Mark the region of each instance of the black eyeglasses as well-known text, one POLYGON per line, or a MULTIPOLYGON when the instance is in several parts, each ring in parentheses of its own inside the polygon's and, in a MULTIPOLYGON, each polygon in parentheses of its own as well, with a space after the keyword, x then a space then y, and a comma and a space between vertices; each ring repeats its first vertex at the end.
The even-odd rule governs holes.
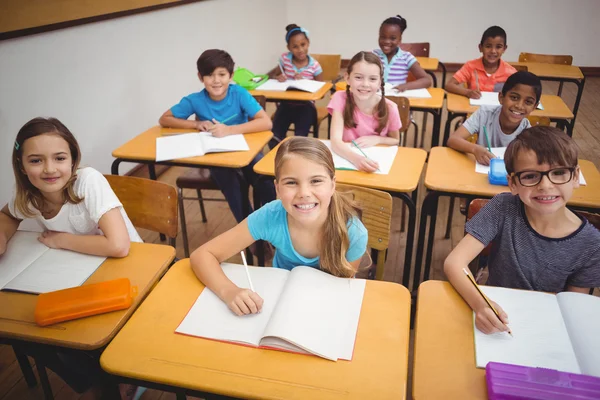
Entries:
POLYGON ((513 173, 510 176, 516 176, 522 186, 527 187, 537 186, 542 180, 543 176, 547 176, 551 183, 559 185, 567 183, 572 179, 576 167, 560 167, 558 168, 554 168, 547 171, 524 171, 513 173))

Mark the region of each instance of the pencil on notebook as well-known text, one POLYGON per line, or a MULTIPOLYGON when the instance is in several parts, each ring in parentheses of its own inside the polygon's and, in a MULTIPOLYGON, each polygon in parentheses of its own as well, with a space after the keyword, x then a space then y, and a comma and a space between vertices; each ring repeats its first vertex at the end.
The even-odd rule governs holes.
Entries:
MULTIPOLYGON (((463 271, 480 295, 481 295, 487 304, 492 310, 497 318, 501 321, 502 321, 499 314, 495 308, 491 303, 491 302, 487 297, 482 291, 479 286, 471 275, 466 268, 463 268, 463 271)), ((508 333, 513 337, 512 332, 508 326, 507 325, 508 331, 508 333)))
MULTIPOLYGON (((353 139, 351 142, 360 152, 366 159, 372 161, 366 154, 358 145, 353 139)), ((381 172, 379 168, 377 168, 377 171, 381 172)))
POLYGON ((238 115, 239 114, 235 114, 227 118, 221 122, 219 123, 224 124, 232 119, 238 115))
POLYGON ((478 75, 477 71, 475 69, 474 73, 476 81, 476 90, 479 91, 480 91, 480 89, 478 75))
POLYGON ((490 143, 489 138, 485 124, 483 128, 484 132, 485 138, 487 146, 489 152, 492 153, 490 143))
POLYGON ((278 65, 283 76, 287 79, 287 76, 286 76, 283 68, 281 63, 278 63, 278 65))
POLYGON ((243 261, 244 267, 245 265, 245 270, 249 284, 250 288, 253 292, 255 291, 253 285, 250 275, 249 270, 246 259, 244 251, 242 249, 241 254, 241 256, 243 261))

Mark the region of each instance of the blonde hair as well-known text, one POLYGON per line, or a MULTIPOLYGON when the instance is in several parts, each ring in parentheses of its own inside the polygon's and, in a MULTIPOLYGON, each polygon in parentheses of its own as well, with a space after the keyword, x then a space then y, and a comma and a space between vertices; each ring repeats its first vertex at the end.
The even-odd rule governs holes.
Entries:
MULTIPOLYGON (((329 205, 327 219, 325 223, 319 247, 320 259, 320 269, 332 275, 339 277, 353 277, 357 272, 346 259, 346 253, 349 247, 348 222, 353 218, 359 216, 360 209, 355 202, 345 194, 334 191, 329 205)), ((319 140, 306 137, 293 137, 281 143, 275 158, 275 178, 279 180, 281 170, 285 162, 292 156, 298 156, 322 166, 326 169, 329 176, 332 180, 336 177, 332 155, 328 148, 319 140)))
POLYGON ((63 189, 63 197, 65 201, 74 204, 80 203, 83 199, 78 197, 75 193, 73 187, 77 177, 76 172, 80 162, 81 154, 79 146, 75 138, 68 128, 57 119, 53 118, 43 118, 39 117, 33 119, 28 122, 19 130, 13 147, 12 158, 13 171, 15 176, 16 186, 16 192, 15 205, 16 209, 26 217, 35 217, 35 212, 31 210, 30 205, 41 212, 44 212, 46 202, 41 192, 30 181, 24 171, 22 155, 24 142, 28 139, 45 134, 55 134, 61 137, 68 143, 72 160, 71 176, 67 183, 63 189))
MULTIPOLYGON (((361 61, 378 66, 380 70, 381 90, 381 98, 376 108, 376 112, 375 116, 378 121, 377 133, 381 133, 383 129, 387 126, 389 113, 385 97, 385 87, 383 73, 383 68, 379 57, 373 53, 361 51, 354 56, 350 61, 347 67, 347 74, 350 75, 355 64, 361 61)), ((356 106, 351 92, 350 91, 350 85, 346 85, 346 90, 347 98, 343 113, 344 123, 344 128, 356 128, 357 124, 354 120, 354 113, 356 106)))

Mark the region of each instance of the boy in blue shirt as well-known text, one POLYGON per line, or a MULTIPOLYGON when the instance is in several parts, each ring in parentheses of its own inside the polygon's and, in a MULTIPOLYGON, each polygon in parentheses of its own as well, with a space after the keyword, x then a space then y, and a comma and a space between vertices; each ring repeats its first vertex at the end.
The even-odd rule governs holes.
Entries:
MULTIPOLYGON (((222 50, 211 49, 203 52, 197 60, 198 77, 205 87, 202 91, 188 95, 162 115, 159 120, 160 126, 174 128, 193 129, 212 133, 215 137, 271 130, 272 126, 271 119, 247 90, 237 85, 230 85, 234 67, 234 61, 228 53, 222 50), (187 120, 192 114, 196 114, 197 120, 187 120)), ((240 183, 236 170, 229 168, 210 167, 211 176, 223 193, 238 224, 246 217, 243 212, 240 183)), ((247 166, 241 169, 246 180, 259 193, 262 205, 275 199, 275 190, 272 182, 265 180, 258 180, 258 176, 253 170, 253 166, 263 157, 261 152, 247 166)))

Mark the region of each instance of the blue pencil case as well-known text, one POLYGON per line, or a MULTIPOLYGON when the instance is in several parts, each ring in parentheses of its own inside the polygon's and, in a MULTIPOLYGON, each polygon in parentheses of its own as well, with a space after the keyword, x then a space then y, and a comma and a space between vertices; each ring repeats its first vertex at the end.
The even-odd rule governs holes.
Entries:
POLYGON ((486 380, 489 400, 570 400, 574 399, 585 400, 600 399, 600 378, 586 375, 558 371, 550 369, 529 367, 493 362, 489 362, 486 367, 486 380))
POLYGON ((490 160, 490 169, 488 175, 489 183, 495 185, 508 186, 507 171, 505 165, 504 160, 499 158, 494 158, 490 160))

